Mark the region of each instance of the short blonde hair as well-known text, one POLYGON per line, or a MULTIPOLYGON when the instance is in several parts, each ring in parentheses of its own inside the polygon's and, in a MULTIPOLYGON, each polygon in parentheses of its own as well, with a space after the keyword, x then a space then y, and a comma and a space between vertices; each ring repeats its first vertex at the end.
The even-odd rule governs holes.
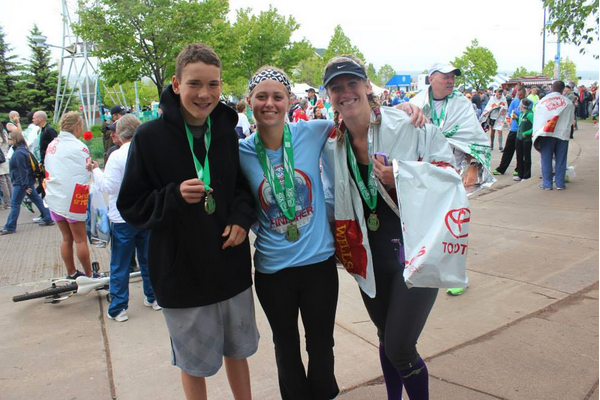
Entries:
POLYGON ((126 114, 117 120, 116 125, 116 132, 120 139, 123 140, 131 139, 133 137, 137 127, 141 125, 140 121, 135 115, 131 114, 126 114))
POLYGON ((72 133, 74 132, 76 126, 80 124, 83 125, 83 121, 79 113, 74 111, 64 113, 59 122, 59 126, 61 131, 72 133))

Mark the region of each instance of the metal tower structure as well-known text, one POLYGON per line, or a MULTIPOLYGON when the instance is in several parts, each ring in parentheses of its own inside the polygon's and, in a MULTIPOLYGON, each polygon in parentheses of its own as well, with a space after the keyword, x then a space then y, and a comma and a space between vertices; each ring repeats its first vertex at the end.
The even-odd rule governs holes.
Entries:
POLYGON ((57 122, 62 115, 68 110, 69 104, 74 97, 79 98, 81 103, 80 110, 82 112, 85 123, 88 128, 97 123, 99 115, 98 108, 98 84, 97 59, 90 56, 91 44, 83 40, 73 32, 71 26, 74 20, 66 0, 61 0, 62 4, 63 33, 62 38, 62 44, 59 46, 46 43, 46 37, 42 35, 33 37, 38 46, 45 47, 56 47, 61 49, 61 56, 59 60, 59 73, 53 121, 57 122))

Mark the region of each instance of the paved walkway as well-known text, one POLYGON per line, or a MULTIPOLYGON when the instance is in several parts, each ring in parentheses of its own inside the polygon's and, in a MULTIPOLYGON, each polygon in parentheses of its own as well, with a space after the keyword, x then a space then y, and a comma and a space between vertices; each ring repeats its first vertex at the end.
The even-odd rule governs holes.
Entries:
MULTIPOLYGON (((577 177, 565 191, 539 191, 539 155, 533 151, 533 179, 521 183, 513 182, 512 176, 500 176, 493 188, 473 198, 468 267, 471 286, 465 295, 452 298, 441 292, 418 346, 430 369, 431 399, 598 399, 598 161, 599 148, 592 125, 581 121, 574 140, 570 141, 569 164, 576 166, 577 177)), ((60 235, 56 227, 39 227, 31 222, 32 214, 22 208, 17 234, 0 237, 0 336, 0 399, 183 399, 178 370, 171 366, 168 336, 162 315, 144 306, 140 282, 132 282, 128 323, 117 323, 106 318, 106 299, 100 294, 74 297, 58 305, 44 304, 41 299, 12 304, 11 296, 47 286, 50 279, 65 276, 59 253, 60 235)), ((376 331, 368 317, 353 279, 340 269, 340 295, 335 334, 336 374, 342 391, 339 400, 386 399, 378 358, 376 331)), ((254 398, 259 399, 280 399, 269 325, 257 301, 257 320, 262 337, 259 350, 250 360, 254 398)), ((232 399, 223 370, 208 382, 210 399, 232 399)), ((93 258, 108 269, 109 249, 93 249, 93 258)), ((495 149, 492 164, 497 166, 501 153, 495 149)), ((0 210, 0 221, 5 221, 9 212, 0 210)))

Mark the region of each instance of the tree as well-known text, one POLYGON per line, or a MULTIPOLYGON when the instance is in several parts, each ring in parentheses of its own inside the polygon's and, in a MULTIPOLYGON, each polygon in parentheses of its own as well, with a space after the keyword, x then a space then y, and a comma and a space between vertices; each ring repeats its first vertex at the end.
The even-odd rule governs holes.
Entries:
POLYGON ((461 76, 456 77, 456 82, 459 86, 463 85, 470 86, 474 88, 486 88, 492 77, 497 74, 497 63, 493 55, 490 50, 484 47, 480 47, 477 39, 473 39, 471 46, 467 46, 462 56, 454 59, 451 64, 460 69, 462 73, 461 76))
POLYGON ((28 44, 32 52, 32 56, 28 59, 28 63, 24 67, 24 73, 21 80, 17 84, 17 90, 19 94, 22 109, 32 111, 41 110, 45 111, 50 119, 52 119, 55 103, 58 80, 58 71, 50 67, 50 51, 44 47, 38 47, 32 37, 43 34, 36 25, 34 25, 28 38, 28 44))
POLYGON ((5 40, 5 34, 0 26, 0 120, 4 121, 8 119, 8 114, 10 111, 18 108, 18 97, 16 92, 17 74, 19 66, 14 60, 17 56, 7 54, 12 51, 12 49, 5 40))
POLYGON ((372 63, 369 63, 366 67, 367 75, 370 81, 374 84, 381 87, 381 83, 380 83, 378 74, 376 69, 372 63))
MULTIPOLYGON (((101 99, 106 108, 110 108, 115 105, 121 103, 122 96, 117 97, 110 94, 115 93, 121 93, 121 89, 126 102, 123 106, 132 107, 136 104, 135 88, 135 84, 131 82, 127 82, 120 85, 116 84, 111 87, 107 88, 101 85, 100 90, 101 99)), ((156 88, 153 82, 138 81, 138 85, 137 86, 139 103, 141 107, 150 105, 154 101, 158 101, 159 97, 157 94, 156 88)))
POLYGON ((378 73, 379 78, 379 82, 381 82, 380 86, 384 86, 395 74, 396 76, 396 72, 393 67, 388 64, 384 64, 380 69, 378 73))
POLYGON ((216 48, 215 44, 228 42, 223 40, 224 33, 228 28, 226 17, 228 10, 228 2, 217 0, 207 0, 200 2, 192 0, 82 0, 79 13, 80 21, 73 26, 75 32, 85 40, 94 44, 93 55, 101 59, 100 66, 103 76, 109 85, 126 82, 133 82, 142 77, 149 77, 155 84, 159 95, 174 73, 176 57, 183 47, 189 43, 202 42, 216 48))
MULTIPOLYGON (((582 54, 587 52, 586 46, 599 41, 599 0, 545 0, 544 5, 548 8, 551 22, 548 28, 550 32, 557 34, 561 42, 574 44, 579 47, 582 54), (589 24, 590 18, 594 20, 591 25, 589 24)), ((594 58, 598 58, 598 54, 594 54, 594 58)), ((598 49, 596 44, 595 49, 598 49)))
POLYGON ((316 52, 313 56, 307 59, 300 62, 297 67, 294 71, 293 75, 293 79, 298 82, 306 83, 313 87, 318 88, 322 83, 322 78, 324 67, 324 61, 316 52))
POLYGON ((324 54, 323 59, 327 62, 332 58, 336 56, 344 55, 345 54, 349 55, 353 55, 360 59, 364 61, 365 57, 356 46, 353 46, 350 40, 344 33, 340 25, 337 25, 334 30, 334 33, 324 54))
POLYGON ((301 61, 311 57, 314 53, 314 49, 308 41, 292 42, 290 37, 300 26, 292 16, 286 17, 278 14, 277 9, 270 6, 268 10, 256 15, 251 15, 252 9, 240 9, 237 13, 237 18, 233 26, 234 36, 239 39, 239 53, 236 57, 237 61, 233 63, 235 79, 248 81, 259 68, 266 65, 273 65, 291 74, 301 61))
POLYGON ((528 71, 525 67, 519 66, 519 68, 518 66, 510 77, 511 78, 516 78, 528 76, 535 76, 539 75, 539 73, 534 71, 528 71))
MULTIPOLYGON (((567 83, 571 81, 578 82, 577 74, 576 70, 577 70, 575 63, 567 57, 564 61, 561 57, 560 66, 560 74, 559 79, 567 83)), ((552 78, 554 77, 555 63, 554 61, 548 61, 545 66, 542 72, 544 76, 545 75, 552 78)))

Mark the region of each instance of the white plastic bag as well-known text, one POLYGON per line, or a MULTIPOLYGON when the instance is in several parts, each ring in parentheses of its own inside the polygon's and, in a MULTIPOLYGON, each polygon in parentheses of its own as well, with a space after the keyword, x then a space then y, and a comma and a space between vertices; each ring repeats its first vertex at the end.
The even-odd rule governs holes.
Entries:
POLYGON ((466 263, 470 215, 469 203, 460 177, 453 168, 436 166, 430 163, 410 161, 401 161, 393 160, 404 241, 405 265, 404 276, 407 287, 452 288, 467 287, 466 263))
POLYGON ((568 182, 572 182, 575 178, 576 177, 575 166, 568 166, 566 169, 565 177, 565 181, 568 182))
POLYGON ((88 223, 88 234, 90 243, 95 247, 105 248, 110 241, 110 223, 108 215, 108 208, 106 200, 101 192, 98 191, 96 185, 92 184, 90 187, 89 198, 89 213, 87 221, 88 223))

